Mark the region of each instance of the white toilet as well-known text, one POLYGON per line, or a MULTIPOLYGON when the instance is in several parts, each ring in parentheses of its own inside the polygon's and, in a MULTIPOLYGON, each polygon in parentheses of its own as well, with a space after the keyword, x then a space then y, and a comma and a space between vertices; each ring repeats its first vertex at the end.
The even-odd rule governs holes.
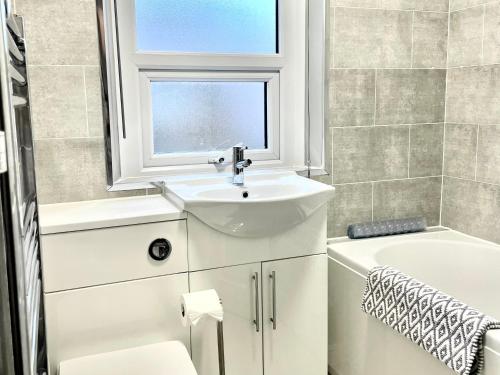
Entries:
POLYGON ((117 351, 82 357, 61 362, 59 368, 59 375, 141 375, 145 374, 150 375, 197 375, 195 368, 185 347, 181 342, 175 341, 168 341, 155 344, 117 351))

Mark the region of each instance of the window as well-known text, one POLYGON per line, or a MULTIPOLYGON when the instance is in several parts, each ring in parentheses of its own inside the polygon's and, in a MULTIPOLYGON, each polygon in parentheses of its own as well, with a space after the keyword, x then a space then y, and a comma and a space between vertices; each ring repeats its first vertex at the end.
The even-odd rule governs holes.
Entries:
POLYGON ((267 131, 266 127, 267 117, 265 112, 266 90, 266 82, 238 82, 183 81, 179 82, 171 81, 151 81, 153 142, 153 155, 158 155, 176 153, 221 151, 243 140, 251 150, 267 148, 267 131))
POLYGON ((252 168, 279 168, 304 169, 308 162, 308 112, 307 57, 308 3, 317 2, 324 12, 325 0, 97 0, 102 52, 105 57, 105 95, 108 107, 110 132, 108 145, 111 164, 110 185, 156 179, 161 176, 183 173, 219 172, 225 168, 216 168, 208 162, 238 142, 249 146, 248 155, 254 162, 252 168))
POLYGON ((277 37, 278 33, 277 14, 277 0, 135 0, 136 43, 138 51, 177 52, 231 53, 248 54, 274 54, 278 52, 277 37))

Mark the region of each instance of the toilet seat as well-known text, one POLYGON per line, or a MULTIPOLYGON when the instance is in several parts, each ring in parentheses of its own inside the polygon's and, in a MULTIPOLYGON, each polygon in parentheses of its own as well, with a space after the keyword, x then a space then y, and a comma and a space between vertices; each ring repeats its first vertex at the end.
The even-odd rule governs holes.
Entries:
POLYGON ((185 347, 180 341, 169 341, 166 342, 117 351, 82 357, 61 362, 59 368, 59 375, 172 375, 197 375, 196 371, 185 347))

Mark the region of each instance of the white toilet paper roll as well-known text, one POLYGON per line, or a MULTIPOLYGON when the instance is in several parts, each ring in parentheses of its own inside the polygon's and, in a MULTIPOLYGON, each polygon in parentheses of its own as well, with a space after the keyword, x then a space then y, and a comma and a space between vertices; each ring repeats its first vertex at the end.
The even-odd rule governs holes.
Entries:
POLYGON ((181 321, 184 326, 196 325, 203 317, 209 317, 219 321, 223 321, 223 308, 217 293, 214 289, 209 290, 183 294, 181 298, 181 321))

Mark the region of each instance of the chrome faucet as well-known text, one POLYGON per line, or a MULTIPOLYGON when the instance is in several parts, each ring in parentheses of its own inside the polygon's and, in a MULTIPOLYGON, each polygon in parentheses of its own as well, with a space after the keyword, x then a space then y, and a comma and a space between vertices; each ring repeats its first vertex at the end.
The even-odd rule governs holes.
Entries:
POLYGON ((250 166, 253 162, 249 159, 244 159, 244 152, 248 147, 241 145, 237 145, 233 147, 233 172, 232 183, 235 185, 244 185, 244 169, 250 166))

